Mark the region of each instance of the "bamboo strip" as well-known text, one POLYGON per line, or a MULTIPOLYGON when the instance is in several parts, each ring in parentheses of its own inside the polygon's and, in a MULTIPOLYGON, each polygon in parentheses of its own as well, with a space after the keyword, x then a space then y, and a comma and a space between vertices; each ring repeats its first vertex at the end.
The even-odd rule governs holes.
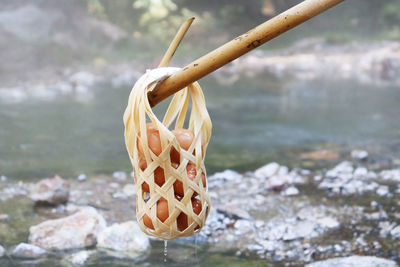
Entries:
POLYGON ((158 67, 166 67, 169 63, 183 38, 195 18, 193 17, 188 19, 181 25, 181 26, 175 36, 167 50, 162 59, 158 67))

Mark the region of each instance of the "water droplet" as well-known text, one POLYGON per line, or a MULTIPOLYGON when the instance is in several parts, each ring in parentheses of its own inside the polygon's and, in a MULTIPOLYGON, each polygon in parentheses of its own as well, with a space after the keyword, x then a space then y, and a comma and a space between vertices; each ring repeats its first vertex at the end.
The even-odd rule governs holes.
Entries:
POLYGON ((167 242, 169 241, 165 240, 164 241, 164 263, 168 262, 167 261, 167 242))

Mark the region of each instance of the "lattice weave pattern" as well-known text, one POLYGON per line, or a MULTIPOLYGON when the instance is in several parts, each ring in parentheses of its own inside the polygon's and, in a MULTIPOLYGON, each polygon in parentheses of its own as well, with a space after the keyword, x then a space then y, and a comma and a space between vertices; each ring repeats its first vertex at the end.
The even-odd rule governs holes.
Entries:
POLYGON ((204 95, 197 81, 175 94, 165 114, 162 122, 156 117, 151 108, 146 94, 157 85, 157 78, 154 73, 169 68, 160 68, 155 70, 149 71, 138 80, 130 93, 128 105, 124 113, 125 141, 128 153, 135 172, 135 183, 137 194, 136 209, 138 222, 142 230, 147 234, 166 239, 189 236, 200 231, 204 224, 210 209, 210 200, 207 192, 206 171, 204 163, 204 158, 211 133, 212 124, 206 108, 204 95), (183 129, 191 98, 192 102, 188 129, 183 129), (175 121, 174 129, 170 129, 175 121))

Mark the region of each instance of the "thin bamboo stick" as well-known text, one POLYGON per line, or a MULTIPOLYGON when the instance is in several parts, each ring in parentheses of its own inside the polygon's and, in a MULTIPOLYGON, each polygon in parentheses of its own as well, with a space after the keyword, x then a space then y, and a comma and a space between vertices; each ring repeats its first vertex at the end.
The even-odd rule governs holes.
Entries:
POLYGON ((158 67, 166 67, 169 63, 179 45, 190 26, 195 18, 193 17, 188 19, 181 25, 181 26, 176 34, 167 50, 162 59, 158 67))
POLYGON ((242 35, 216 49, 186 66, 161 83, 148 95, 150 104, 154 106, 171 95, 177 92, 191 83, 198 80, 203 77, 248 52, 298 25, 323 12, 345 0, 306 0, 282 13, 242 35))

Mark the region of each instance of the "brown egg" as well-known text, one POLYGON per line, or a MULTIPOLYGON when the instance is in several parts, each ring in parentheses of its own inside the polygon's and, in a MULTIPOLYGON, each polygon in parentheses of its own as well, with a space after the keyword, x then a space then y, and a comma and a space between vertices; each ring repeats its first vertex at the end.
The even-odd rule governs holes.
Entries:
MULTIPOLYGON (((164 222, 169 216, 168 206, 168 202, 165 198, 161 197, 159 201, 157 203, 157 218, 162 222, 164 222)), ((152 222, 150 218, 146 213, 143 217, 143 222, 145 225, 147 227, 153 230, 154 230, 154 227, 152 222)))
MULTIPOLYGON (((189 163, 186 168, 187 172, 188 178, 193 181, 197 175, 196 166, 195 164, 189 163)), ((180 181, 178 180, 174 182, 174 191, 176 195, 183 196, 184 194, 183 183, 180 181)), ((202 173, 202 181, 205 188, 206 185, 206 179, 204 173, 202 173)), ((198 194, 194 193, 193 197, 194 197, 198 194)))
MULTIPOLYGON (((177 218, 177 222, 178 230, 180 231, 184 231, 188 226, 188 218, 186 214, 182 212, 181 212, 177 218)), ((201 201, 195 198, 192 198, 191 203, 192 201, 192 207, 195 214, 199 215, 201 211, 202 208, 201 201)))
POLYGON ((164 222, 169 216, 168 206, 168 202, 165 198, 161 197, 159 201, 157 203, 157 214, 158 220, 159 218, 161 222, 164 222))
MULTIPOLYGON (((162 151, 161 143, 160 138, 159 132, 155 127, 153 123, 149 123, 146 125, 147 131, 148 146, 152 152, 158 156, 159 156, 162 151)), ((139 155, 144 155, 144 152, 141 143, 138 138, 137 143, 139 155)), ((140 137, 140 132, 139 135, 140 137)))
POLYGON ((154 227, 152 222, 150 218, 147 214, 144 214, 143 218, 143 222, 145 226, 153 230, 154 230, 154 227))
MULTIPOLYGON (((188 150, 192 143, 194 139, 194 135, 190 130, 184 129, 176 129, 171 131, 175 136, 181 148, 185 150, 188 150)), ((170 153, 171 161, 176 163, 180 163, 180 153, 174 148, 172 148, 170 153)))

